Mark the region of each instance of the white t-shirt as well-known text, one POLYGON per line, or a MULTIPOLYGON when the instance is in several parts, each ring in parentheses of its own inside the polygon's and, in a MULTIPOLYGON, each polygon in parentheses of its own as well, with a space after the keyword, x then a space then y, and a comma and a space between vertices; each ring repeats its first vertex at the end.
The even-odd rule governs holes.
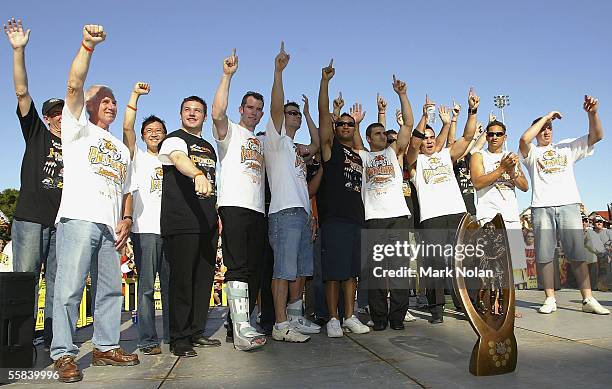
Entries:
POLYGON ((163 175, 162 163, 157 156, 141 150, 137 147, 132 166, 132 174, 130 191, 133 196, 133 221, 132 232, 137 233, 145 233, 160 234, 160 218, 163 175))
POLYGON ((220 140, 214 123, 212 128, 213 136, 217 144, 221 168, 221 172, 219 181, 218 206, 232 206, 241 207, 264 213, 265 181, 264 140, 238 124, 228 121, 228 130, 224 140, 220 140))
POLYGON ((286 130, 284 120, 283 121, 280 135, 277 131, 271 119, 266 126, 265 149, 265 161, 271 195, 269 214, 275 213, 285 209, 291 208, 302 207, 308 215, 311 209, 308 193, 308 187, 306 178, 307 174, 307 168, 303 159, 297 152, 297 148, 294 143, 292 138, 286 135, 286 130))
POLYGON ((453 171, 453 167, 449 147, 444 149, 429 156, 422 154, 418 154, 416 165, 416 173, 412 179, 416 189, 420 208, 420 218, 421 222, 428 219, 441 216, 462 213, 466 213, 466 207, 453 171))
POLYGON ((365 220, 376 219, 384 219, 410 215, 404 196, 403 189, 403 174, 395 152, 390 146, 381 151, 371 152, 360 149, 359 154, 363 162, 362 185, 361 193, 365 211, 365 220))
POLYGON ((530 144, 529 152, 526 158, 519 152, 520 157, 527 169, 531 178, 532 196, 531 207, 546 207, 580 203, 581 201, 575 179, 574 168, 575 162, 593 153, 594 147, 588 147, 588 135, 579 138, 545 146, 538 146, 530 144))
POLYGON ((87 120, 84 107, 77 121, 65 104, 62 113, 62 131, 61 136, 63 148, 64 176, 62 197, 56 220, 56 224, 62 217, 107 225, 114 232, 118 223, 122 218, 122 205, 123 195, 128 193, 131 172, 130 155, 128 148, 118 139, 108 131, 99 127, 87 120))
MULTIPOLYGON (((476 215, 478 220, 490 220, 495 217, 497 213, 501 213, 504 221, 520 221, 517 200, 515 190, 515 185, 509 174, 504 172, 494 183, 477 191, 477 196, 476 215)), ((481 153, 484 171, 484 174, 489 174, 498 168, 505 153, 491 153, 486 148, 474 153, 481 153)))

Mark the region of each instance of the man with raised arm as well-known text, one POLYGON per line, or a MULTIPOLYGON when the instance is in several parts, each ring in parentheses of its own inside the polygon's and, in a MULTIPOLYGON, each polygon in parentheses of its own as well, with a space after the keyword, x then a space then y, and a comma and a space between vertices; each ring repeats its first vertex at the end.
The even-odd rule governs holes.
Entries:
POLYGON ((58 262, 53 317, 53 339, 51 347, 51 356, 61 382, 78 382, 83 378, 75 359, 79 351, 73 340, 78 314, 78 309, 88 271, 91 271, 94 314, 94 323, 92 364, 96 366, 108 365, 121 366, 139 364, 138 355, 126 353, 119 347, 122 303, 120 257, 118 250, 122 249, 128 238, 132 224, 131 209, 123 204, 128 192, 131 167, 129 150, 122 142, 110 133, 109 129, 116 117, 116 101, 112 90, 106 86, 98 85, 91 86, 85 94, 83 89, 93 52, 97 45, 105 40, 106 32, 101 25, 86 25, 83 29, 83 39, 70 70, 65 104, 62 113, 62 137, 64 168, 64 184, 62 198, 57 217, 57 254, 58 262))
POLYGON ((327 337, 343 337, 343 331, 339 320, 338 299, 341 284, 344 297, 344 327, 349 331, 356 333, 368 333, 370 328, 360 322, 354 314, 354 298, 361 265, 360 261, 361 229, 364 223, 364 210, 361 198, 362 174, 363 165, 362 160, 354 146, 354 134, 356 130, 356 120, 347 113, 340 114, 334 124, 329 109, 329 83, 335 72, 332 59, 329 65, 322 69, 318 104, 323 175, 318 197, 318 209, 321 223, 322 265, 322 277, 325 284, 326 300, 330 317, 327 327, 327 337))
MULTIPOLYGON (((359 154, 363 162, 363 181, 361 193, 365 211, 366 228, 374 230, 404 230, 407 234, 400 234, 404 241, 408 240, 409 219, 411 215, 404 198, 402 189, 403 179, 402 169, 403 165, 403 157, 410 140, 414 120, 411 106, 407 96, 406 83, 398 79, 393 75, 393 89, 399 95, 402 115, 402 124, 396 141, 389 144, 383 124, 379 122, 371 124, 366 128, 366 138, 370 147, 370 151, 360 149, 359 154)), ((375 331, 385 330, 388 323, 392 329, 399 330, 404 329, 403 321, 408 308, 409 298, 409 283, 390 279, 383 279, 375 280, 376 285, 371 285, 368 290, 368 302, 375 331), (390 293, 390 306, 388 306, 387 298, 390 293)), ((381 120, 381 99, 378 95, 378 119, 381 120)), ((357 147, 361 146, 361 137, 355 132, 357 147)), ((396 240, 401 242, 399 235, 396 240)))
POLYGON ((520 138, 520 156, 530 175, 532 190, 531 210, 535 237, 536 259, 541 265, 541 271, 546 298, 543 305, 539 309, 540 313, 549 314, 557 310, 554 289, 554 273, 553 262, 557 238, 559 236, 567 258, 571 261, 577 283, 582 295, 582 310, 589 313, 609 314, 609 310, 601 306, 592 295, 588 266, 585 261, 586 256, 580 210, 581 201, 575 178, 574 164, 581 159, 593 153, 594 145, 603 138, 603 127, 598 114, 598 100, 585 94, 583 108, 587 112, 589 123, 588 134, 573 140, 553 144, 553 121, 561 118, 560 112, 555 111, 535 120, 520 138), (535 137, 537 145, 531 144, 535 137))
POLYGON ((239 108, 240 120, 238 124, 228 120, 227 110, 230 82, 238 67, 238 58, 234 50, 232 55, 224 60, 222 77, 214 98, 212 111, 213 125, 213 135, 217 144, 222 170, 220 179, 218 203, 219 215, 223 226, 222 233, 222 245, 224 264, 227 268, 225 279, 227 284, 228 300, 232 320, 228 326, 228 338, 233 339, 235 349, 248 350, 264 346, 266 340, 265 336, 254 329, 249 322, 249 317, 255 304, 259 288, 259 267, 262 265, 266 232, 264 216, 264 205, 265 173, 263 139, 255 135, 255 129, 263 114, 263 96, 255 92, 247 92, 243 97, 239 108))
MULTIPOLYGON (((267 124, 265 141, 266 155, 266 166, 271 192, 271 200, 269 214, 269 241, 274 253, 274 266, 272 285, 276 322, 272 331, 272 339, 291 342, 306 342, 311 338, 305 334, 319 333, 320 327, 304 318, 302 312, 302 296, 306 278, 313 275, 313 243, 310 223, 311 209, 307 180, 307 167, 294 142, 295 135, 301 124, 302 115, 298 104, 294 102, 284 104, 284 91, 282 74, 291 57, 284 51, 284 41, 275 60, 274 80, 271 99, 271 119, 267 124)), ((319 140, 318 131, 311 118, 308 123, 311 141, 307 147, 309 156, 317 153, 319 140)))
MULTIPOLYGON (((56 230, 54 225, 61 198, 63 179, 63 168, 61 134, 61 126, 63 99, 51 98, 43 103, 42 110, 44 122, 40 117, 29 93, 25 59, 25 51, 29 38, 30 30, 24 31, 20 20, 11 19, 4 26, 4 30, 13 49, 13 77, 18 104, 17 113, 26 145, 21 168, 21 185, 12 228, 14 272, 34 272, 37 280, 41 269, 41 264, 45 263, 45 312, 44 341, 46 349, 50 346, 52 335, 53 296, 57 264, 56 257, 56 230)), ((35 313, 37 313, 38 297, 36 284, 35 313)))
POLYGON ((169 327, 168 316, 169 304, 168 295, 169 269, 164 253, 163 241, 160 230, 160 214, 162 195, 162 183, 163 177, 162 164, 158 157, 158 146, 167 134, 165 121, 153 115, 144 118, 141 127, 141 138, 147 147, 145 152, 136 146, 136 135, 134 129, 139 97, 148 94, 151 88, 148 83, 137 82, 134 87, 125 110, 123 126, 123 141, 130 151, 132 162, 132 175, 129 201, 133 201, 133 223, 131 237, 134 247, 134 258, 138 274, 138 289, 137 293, 138 311, 138 347, 144 355, 153 355, 161 353, 160 343, 155 326, 155 311, 154 290, 155 276, 159 273, 162 301, 163 333, 165 340, 169 339, 169 327))
POLYGON ((218 217, 216 209, 215 180, 215 172, 217 157, 212 145, 202 138, 202 128, 207 116, 207 106, 205 101, 197 96, 190 96, 182 100, 180 108, 181 128, 169 134, 159 145, 159 158, 163 165, 163 188, 161 204, 161 229, 170 270, 169 283, 170 297, 169 301, 170 337, 171 351, 177 356, 192 357, 197 355, 192 346, 201 347, 220 346, 220 341, 202 336, 206 324, 211 290, 213 283, 216 259, 218 217))
MULTIPOLYGON (((410 167, 410 177, 416 188, 420 209, 421 234, 425 244, 443 247, 447 244, 452 244, 461 219, 466 212, 466 208, 453 172, 453 163, 463 155, 474 135, 476 128, 476 115, 479 102, 479 97, 470 89, 468 100, 469 106, 468 117, 464 130, 463 136, 449 147, 436 152, 436 140, 434 132, 430 127, 425 128, 425 120, 421 119, 411 138, 411 142, 406 154, 406 161, 410 167)), ((424 279, 431 314, 430 323, 434 324, 443 322, 443 315, 445 298, 444 293, 444 279, 440 277, 424 279)), ((445 259, 437 249, 426 251, 424 257, 424 265, 438 271, 445 268, 445 259)))

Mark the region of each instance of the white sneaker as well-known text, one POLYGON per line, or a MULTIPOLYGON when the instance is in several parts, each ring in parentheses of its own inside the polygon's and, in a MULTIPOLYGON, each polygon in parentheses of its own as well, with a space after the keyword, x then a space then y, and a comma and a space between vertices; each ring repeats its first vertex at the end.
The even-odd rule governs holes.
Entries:
POLYGON ((289 325, 279 329, 276 325, 273 326, 272 335, 273 339, 279 341, 285 341, 290 342, 303 343, 309 341, 310 337, 302 334, 295 330, 289 325))
POLYGON ((339 320, 335 318, 331 318, 326 325, 327 335, 328 337, 332 338, 341 337, 343 336, 343 332, 339 320))
MULTIPOLYGON (((544 314, 549 314, 556 311, 557 310, 556 299, 553 297, 547 297, 545 300, 543 305, 539 308, 538 312, 544 314)), ((584 305, 583 308, 584 310, 584 305)))
POLYGON ((601 315, 606 315, 611 314, 609 310, 601 306, 599 302, 593 297, 589 297, 585 299, 584 299, 582 303, 582 308, 583 312, 588 313, 593 313, 601 315))
POLYGON ((406 322, 411 322, 416 321, 416 318, 408 311, 407 311, 403 321, 406 322))
POLYGON ((370 328, 366 325, 365 325, 354 315, 351 316, 351 317, 344 320, 343 324, 343 328, 348 332, 350 332, 358 334, 364 334, 370 332, 370 328))
POLYGON ((293 329, 303 334, 316 334, 320 333, 321 327, 307 319, 302 316, 288 316, 289 324, 293 329))
POLYGON ((368 327, 372 327, 374 326, 374 322, 370 319, 366 324, 368 327))

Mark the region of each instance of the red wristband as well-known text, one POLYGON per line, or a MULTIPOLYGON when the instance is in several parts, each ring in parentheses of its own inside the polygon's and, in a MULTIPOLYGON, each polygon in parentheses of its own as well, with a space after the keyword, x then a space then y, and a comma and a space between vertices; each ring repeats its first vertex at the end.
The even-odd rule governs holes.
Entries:
POLYGON ((127 107, 128 108, 134 110, 132 111, 137 111, 137 108, 128 104, 127 107))
POLYGON ((90 53, 94 51, 94 49, 89 47, 86 45, 85 44, 83 40, 82 42, 82 46, 86 51, 90 52, 90 53))

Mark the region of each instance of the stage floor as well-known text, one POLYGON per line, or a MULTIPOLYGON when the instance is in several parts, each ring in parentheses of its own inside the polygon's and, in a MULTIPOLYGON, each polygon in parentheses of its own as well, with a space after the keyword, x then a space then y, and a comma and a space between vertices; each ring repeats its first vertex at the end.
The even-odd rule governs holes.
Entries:
MULTIPOLYGON (((399 387, 444 388, 506 387, 535 388, 569 387, 610 388, 612 381, 612 315, 602 316, 582 313, 579 291, 573 290, 557 291, 558 311, 551 315, 539 315, 536 310, 543 299, 543 291, 517 291, 517 311, 524 316, 515 320, 515 333, 518 344, 518 363, 516 371, 508 375, 489 377, 473 377, 468 370, 469 357, 477 337, 466 320, 458 320, 454 313, 447 311, 443 325, 431 325, 425 320, 427 315, 411 310, 418 320, 407 324, 404 331, 387 330, 363 335, 348 334, 341 338, 331 339, 323 332, 304 344, 290 344, 269 340, 263 349, 248 353, 234 350, 231 344, 223 342, 222 348, 199 350, 196 358, 178 358, 169 353, 168 344, 162 347, 163 353, 158 356, 140 356, 141 365, 133 367, 90 367, 92 326, 77 331, 78 341, 82 342, 79 363, 85 379, 74 386, 80 388, 206 388, 301 387, 331 388, 348 387, 395 388, 399 387)), ((124 313, 121 338, 123 347, 130 351, 136 349, 136 331, 128 313, 124 313)), ((223 324, 225 309, 212 310, 208 328, 211 335, 225 341, 223 324)), ((66 387, 57 381, 31 382, 12 383, 8 387, 26 385, 30 388, 66 387)), ((37 369, 51 369, 51 361, 42 347, 38 347, 37 369)), ((595 292, 595 297, 607 308, 612 309, 612 293, 595 292)), ((157 316, 158 331, 161 335, 161 316, 157 316)))

